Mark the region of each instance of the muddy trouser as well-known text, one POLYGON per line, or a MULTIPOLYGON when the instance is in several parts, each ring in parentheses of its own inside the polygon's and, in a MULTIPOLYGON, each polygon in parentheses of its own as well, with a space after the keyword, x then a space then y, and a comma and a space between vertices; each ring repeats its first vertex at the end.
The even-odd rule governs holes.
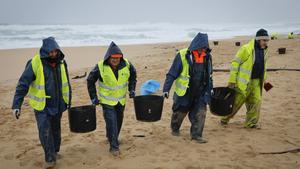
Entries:
POLYGON ((39 133, 39 138, 45 154, 45 161, 47 162, 51 162, 56 161, 56 153, 59 152, 61 143, 61 121, 62 113, 59 113, 55 115, 50 115, 45 112, 41 112, 35 111, 35 115, 37 123, 37 125, 39 133))
POLYGON ((106 123, 106 136, 110 144, 110 151, 117 150, 119 150, 119 143, 118 139, 121 128, 122 127, 124 110, 125 106, 122 106, 120 103, 115 106, 103 105, 102 104, 104 118, 106 123))
POLYGON ((206 103, 204 103, 202 99, 195 99, 191 105, 192 106, 182 106, 175 102, 174 103, 172 108, 173 112, 171 120, 171 128, 173 132, 178 132, 185 117, 188 114, 189 119, 191 123, 190 134, 192 139, 202 137, 202 135, 204 127, 206 115, 206 103))
POLYGON ((245 103, 247 111, 246 114, 246 120, 244 126, 250 128, 254 126, 258 123, 260 113, 261 101, 261 89, 260 80, 258 79, 252 79, 249 83, 247 90, 243 92, 238 89, 236 89, 236 93, 235 100, 233 107, 233 111, 231 115, 223 117, 222 118, 221 120, 226 123, 228 123, 230 119, 234 117, 234 116, 238 111, 244 103, 245 103))

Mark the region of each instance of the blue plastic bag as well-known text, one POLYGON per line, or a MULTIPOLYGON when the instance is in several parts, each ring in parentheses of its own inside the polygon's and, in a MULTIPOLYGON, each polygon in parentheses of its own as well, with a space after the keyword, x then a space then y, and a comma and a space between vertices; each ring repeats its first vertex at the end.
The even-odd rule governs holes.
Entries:
POLYGON ((142 84, 141 88, 140 92, 141 90, 141 95, 150 95, 156 92, 160 89, 160 83, 158 81, 154 80, 150 80, 146 81, 146 82, 142 84))

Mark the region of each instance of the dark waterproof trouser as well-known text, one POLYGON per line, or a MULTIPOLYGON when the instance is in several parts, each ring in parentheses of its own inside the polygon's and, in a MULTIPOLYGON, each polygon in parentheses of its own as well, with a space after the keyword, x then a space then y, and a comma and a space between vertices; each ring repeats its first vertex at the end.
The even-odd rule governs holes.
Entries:
POLYGON ((61 121, 62 113, 59 113, 55 115, 50 115, 45 112, 41 112, 35 111, 35 115, 37 123, 37 125, 39 133, 39 138, 45 154, 45 161, 47 162, 51 162, 56 161, 56 155, 58 151, 59 153, 61 142, 61 121))
POLYGON ((183 106, 175 102, 174 103, 172 108, 173 112, 171 122, 171 128, 173 132, 179 132, 179 130, 183 121, 183 120, 187 114, 191 123, 190 134, 192 139, 202 137, 202 135, 204 127, 206 115, 206 103, 204 103, 202 99, 194 99, 189 106, 183 106))
POLYGON ((104 104, 102 105, 104 118, 106 123, 106 136, 110 144, 110 151, 120 150, 119 149, 119 143, 118 139, 121 128, 122 127, 124 110, 125 106, 122 106, 119 102, 117 105, 113 106, 106 105, 104 104))

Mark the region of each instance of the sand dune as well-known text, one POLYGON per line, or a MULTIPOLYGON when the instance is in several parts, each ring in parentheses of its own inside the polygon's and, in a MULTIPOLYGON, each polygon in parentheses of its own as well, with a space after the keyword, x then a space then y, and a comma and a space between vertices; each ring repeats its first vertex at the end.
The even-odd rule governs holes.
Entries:
MULTIPOLYGON (((271 72, 268 79, 275 87, 269 92, 264 94, 261 115, 262 130, 250 130, 242 128, 245 116, 245 107, 240 111, 227 128, 219 126, 219 118, 208 112, 204 135, 209 142, 200 145, 189 140, 189 131, 190 123, 186 118, 181 129, 182 134, 179 138, 171 136, 169 127, 171 112, 172 99, 165 100, 163 115, 161 121, 153 123, 136 122, 132 100, 128 99, 123 128, 121 134, 121 149, 122 155, 118 158, 114 158, 109 154, 105 136, 105 126, 101 108, 97 108, 97 128, 94 132, 83 134, 70 133, 68 121, 67 112, 64 113, 62 120, 62 143, 61 152, 62 158, 58 162, 57 168, 65 169, 70 168, 129 169, 210 169, 229 168, 242 169, 264 168, 293 169, 300 168, 300 153, 292 153, 263 155, 259 152, 269 152, 286 150, 300 147, 300 72, 271 72), (132 137, 137 134, 145 135, 145 137, 132 137)), ((10 107, 17 79, 24 67, 26 62, 39 49, 15 49, 13 50, 0 50, 1 63, 0 104, 0 168, 7 169, 29 168, 33 169, 42 167, 44 158, 42 148, 39 142, 34 115, 26 100, 22 108, 22 114, 19 120, 13 119, 10 107)), ((162 83, 174 57, 176 48, 182 48, 188 45, 188 41, 181 43, 173 43, 146 45, 135 45, 121 46, 125 54, 136 67, 138 72, 138 90, 142 83, 149 79, 155 79, 162 83)), ((300 37, 292 40, 282 39, 270 42, 269 68, 300 68, 300 37), (278 55, 276 51, 278 47, 287 47, 287 55, 278 55)), ((79 47, 77 48, 63 48, 71 70, 71 77, 88 72, 104 54, 106 47, 79 47)), ((210 45, 213 49, 213 63, 215 68, 228 68, 230 61, 238 49, 233 43, 239 39, 244 44, 250 37, 236 37, 238 38, 220 41, 218 46, 210 45)), ((73 91, 73 105, 81 105, 90 104, 85 79, 71 80, 73 91)), ((214 86, 226 86, 228 73, 214 73, 214 86)))

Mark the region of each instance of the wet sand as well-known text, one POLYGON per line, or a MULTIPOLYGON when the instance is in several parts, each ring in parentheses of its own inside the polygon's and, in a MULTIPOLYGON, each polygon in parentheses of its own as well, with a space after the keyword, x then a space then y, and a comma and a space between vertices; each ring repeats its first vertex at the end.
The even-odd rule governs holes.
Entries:
MULTIPOLYGON (((175 137, 170 134, 170 124, 172 96, 165 101, 161 122, 149 123, 138 122, 135 117, 132 99, 128 99, 125 112, 125 116, 120 138, 121 144, 121 156, 117 158, 111 156, 108 152, 109 146, 106 142, 104 121, 101 107, 97 108, 97 128, 94 132, 83 134, 70 133, 67 112, 63 113, 62 124, 62 142, 61 151, 62 159, 58 160, 57 168, 65 169, 70 168, 74 169, 85 168, 96 169, 185 169, 243 169, 264 168, 293 169, 300 168, 300 153, 270 154, 259 154, 263 152, 281 151, 300 147, 300 72, 289 72, 279 71, 268 73, 268 81, 275 85, 271 91, 263 93, 263 103, 261 111, 261 130, 244 129, 243 124, 245 117, 245 110, 244 106, 226 128, 219 125, 219 117, 214 116, 208 110, 204 132, 204 137, 208 140, 207 144, 198 144, 190 141, 189 134, 190 124, 187 117, 181 128, 181 137, 175 137), (138 134, 146 137, 132 137, 138 134)), ((0 50, 1 64, 0 81, 0 91, 1 95, 0 102, 0 168, 24 168, 33 169, 42 167, 44 159, 43 151, 38 138, 36 122, 32 109, 28 106, 28 99, 25 99, 20 120, 15 120, 11 114, 11 104, 17 80, 24 69, 26 63, 39 49, 13 49, 11 50, 0 50)), ((121 47, 125 55, 136 67, 138 74, 137 94, 142 83, 149 79, 154 79, 163 84, 166 73, 170 66, 175 55, 176 50, 188 46, 189 42, 171 43, 144 45, 126 45, 121 47)), ((283 37, 278 40, 270 41, 268 68, 300 68, 300 37, 290 40, 283 37), (276 50, 280 47, 286 47, 288 52, 284 55, 279 55, 276 50)), ((62 49, 65 54, 72 77, 89 72, 99 59, 103 57, 107 47, 68 47, 62 49)), ((244 45, 251 37, 235 37, 237 38, 219 41, 219 46, 214 46, 211 41, 214 68, 228 68, 231 60, 239 48, 234 45, 234 41, 241 41, 244 45)), ((85 78, 71 81, 73 92, 73 106, 90 104, 85 78)), ((214 86, 223 86, 227 84, 228 73, 216 72, 214 76, 214 86)))

